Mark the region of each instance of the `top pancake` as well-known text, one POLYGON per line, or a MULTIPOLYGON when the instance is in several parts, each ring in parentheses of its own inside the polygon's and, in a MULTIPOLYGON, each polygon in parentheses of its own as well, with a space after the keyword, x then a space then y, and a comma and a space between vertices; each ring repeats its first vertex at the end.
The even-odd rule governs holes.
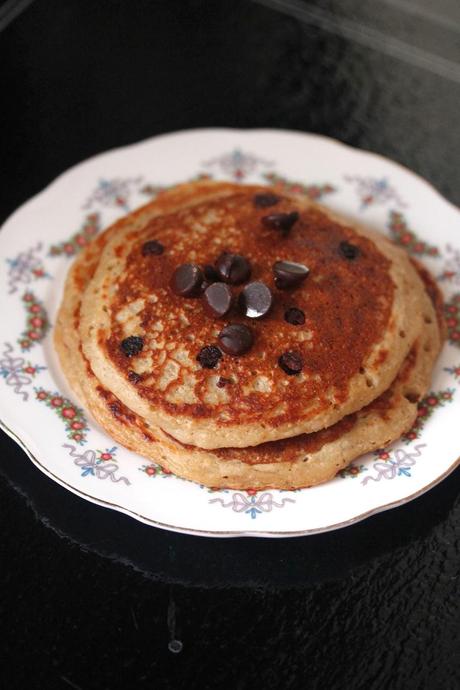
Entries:
MULTIPOLYGON (((110 238, 82 301, 80 332, 84 352, 98 380, 127 406, 180 441, 205 448, 242 447, 322 429, 366 405, 388 388, 421 330, 423 285, 406 255, 382 237, 344 221, 302 197, 286 194, 270 209, 255 207, 253 194, 275 190, 208 182, 181 186, 111 227, 110 238), (180 298, 168 287, 173 270, 182 263, 212 264, 224 250, 244 255, 252 264, 251 280, 265 281, 276 297, 271 313, 260 321, 242 317, 236 309, 222 321, 206 315, 200 298, 180 298), (226 323, 247 323, 256 335, 252 350, 239 357, 224 355, 214 369, 202 368, 195 358, 204 345, 217 345, 217 335, 226 323), (273 283, 272 264, 279 259, 305 263, 311 270, 306 282, 293 290, 278 290, 273 283), (263 226, 261 216, 297 210, 301 216, 287 236, 263 226), (289 377, 278 365, 278 359, 286 350, 300 353, 304 364, 301 374, 289 377), (144 347, 139 354, 128 358, 120 349, 121 340, 132 335, 143 337, 144 347), (305 324, 297 327, 284 321, 284 310, 293 305, 305 311, 305 324), (164 254, 142 256, 142 245, 153 238, 165 247, 164 254), (359 248, 359 256, 349 261, 337 250, 343 240, 359 248), (136 384, 129 378, 133 370, 138 375, 136 384)), ((235 297, 244 286, 232 287, 235 297)))

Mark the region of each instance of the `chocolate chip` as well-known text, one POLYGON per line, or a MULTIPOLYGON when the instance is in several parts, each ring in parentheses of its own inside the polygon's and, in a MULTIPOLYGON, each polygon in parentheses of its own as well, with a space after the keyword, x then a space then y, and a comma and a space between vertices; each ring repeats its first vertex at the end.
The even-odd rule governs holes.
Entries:
POLYGON ((300 309, 295 307, 291 307, 286 310, 284 316, 285 321, 293 325, 303 325, 305 322, 305 316, 304 312, 300 309))
POLYGON ((206 312, 210 315, 218 318, 226 315, 230 310, 232 302, 232 294, 231 290, 227 284, 220 282, 214 282, 205 289, 203 296, 203 301, 206 312))
POLYGON ((259 193, 254 196, 253 199, 254 206, 260 208, 266 208, 275 205, 280 201, 280 197, 270 193, 259 193))
POLYGON ((246 326, 242 324, 230 324, 221 331, 218 337, 223 351, 231 355, 241 355, 248 351, 253 346, 253 335, 251 330, 246 326))
POLYGON ((289 351, 284 353, 279 357, 278 362, 279 366, 286 374, 291 375, 298 375, 301 371, 303 367, 303 361, 301 357, 298 353, 289 351))
POLYGON ((132 383, 136 384, 141 380, 141 376, 139 374, 132 370, 131 370, 129 371, 128 372, 128 378, 132 383))
POLYGON ((192 297, 199 294, 201 285, 204 279, 203 273, 199 266, 192 264, 184 264, 176 268, 172 276, 170 284, 171 288, 175 294, 185 297, 192 297))
POLYGON ((266 315, 271 309, 273 302, 273 296, 269 287, 262 282, 252 282, 245 286, 239 296, 238 303, 241 310, 244 315, 250 318, 260 318, 266 315))
POLYGON ((288 234, 294 224, 299 218, 299 213, 296 211, 289 213, 282 213, 272 214, 262 217, 261 221, 265 227, 281 231, 284 236, 288 234))
POLYGON ((343 257, 349 260, 354 260, 360 253, 360 249, 356 246, 346 241, 342 241, 339 245, 339 251, 343 257))
POLYGON ((216 267, 220 275, 220 279, 232 284, 240 284, 248 280, 251 274, 251 267, 249 261, 241 255, 225 252, 220 255, 216 263, 216 267))
POLYGON ((149 240, 143 244, 142 249, 142 256, 153 255, 161 255, 164 251, 164 246, 159 242, 155 240, 149 240))
POLYGON ((215 346, 211 345, 209 346, 205 346, 201 349, 196 358, 203 368, 211 369, 216 367, 218 363, 222 356, 222 352, 215 346))
POLYGON ((111 402, 108 406, 110 410, 114 417, 119 417, 122 413, 121 405, 119 402, 115 401, 116 402, 111 402))
POLYGON ((273 266, 273 271, 275 279, 275 284, 278 289, 287 289, 295 287, 305 280, 309 273, 309 268, 303 264, 286 261, 277 261, 273 266))
POLYGON ((216 383, 216 386, 219 388, 223 388, 227 385, 232 384, 232 380, 230 378, 220 377, 219 378, 216 383))
POLYGON ((219 273, 215 267, 211 265, 206 265, 203 267, 203 271, 205 278, 205 280, 210 284, 214 282, 218 282, 222 279, 219 273))
POLYGON ((144 345, 144 341, 142 337, 138 336, 129 336, 123 340, 120 344, 120 348, 125 355, 129 357, 136 355, 142 351, 144 345))
POLYGON ((219 273, 216 268, 211 265, 204 265, 203 270, 204 276, 205 278, 200 287, 200 291, 203 293, 210 285, 216 282, 221 282, 221 277, 219 273))

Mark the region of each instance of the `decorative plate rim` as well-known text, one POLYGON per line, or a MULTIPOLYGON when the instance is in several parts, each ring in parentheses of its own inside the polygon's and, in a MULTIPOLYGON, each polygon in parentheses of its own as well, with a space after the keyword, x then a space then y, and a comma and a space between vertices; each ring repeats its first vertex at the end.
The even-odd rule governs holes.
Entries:
POLYGON ((342 529, 360 522, 372 516, 403 505, 421 496, 443 481, 448 476, 460 465, 460 455, 445 472, 429 484, 405 498, 377 507, 348 520, 323 528, 295 531, 252 531, 248 530, 232 531, 209 531, 171 525, 154 520, 117 504, 94 497, 69 484, 57 476, 42 464, 29 449, 22 439, 18 436, 0 419, 0 427, 23 451, 40 471, 74 494, 94 504, 111 509, 133 518, 141 522, 167 531, 194 536, 223 538, 238 537, 289 538, 315 535, 342 529))
POLYGON ((382 154, 366 149, 362 149, 329 136, 300 130, 268 128, 259 128, 197 127, 163 133, 149 137, 118 147, 114 147, 95 154, 70 166, 47 183, 45 187, 30 197, 11 213, 7 217, 0 227, 0 233, 6 224, 13 220, 15 216, 27 206, 35 201, 64 179, 84 167, 113 153, 130 150, 140 147, 148 142, 171 138, 180 135, 214 133, 239 133, 244 135, 256 133, 265 134, 285 134, 313 139, 321 139, 329 144, 344 148, 356 153, 362 154, 379 159, 384 162, 400 168, 404 173, 408 174, 427 187, 454 210, 460 213, 460 207, 448 199, 437 189, 435 185, 425 178, 398 161, 386 157, 382 154))

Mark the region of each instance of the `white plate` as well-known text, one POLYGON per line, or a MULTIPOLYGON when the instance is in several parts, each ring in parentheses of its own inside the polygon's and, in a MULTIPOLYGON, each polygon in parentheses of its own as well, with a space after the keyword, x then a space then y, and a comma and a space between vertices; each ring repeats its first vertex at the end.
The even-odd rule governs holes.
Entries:
POLYGON ((187 131, 163 136, 97 156, 71 169, 13 214, 5 224, 0 236, 0 292, 3 304, 0 325, 0 414, 4 430, 12 436, 44 473, 68 489, 94 503, 119 510, 149 524, 171 530, 211 536, 288 536, 315 533, 342 527, 377 512, 411 500, 439 482, 460 462, 460 233, 460 213, 425 181, 398 165, 376 155, 356 150, 324 137, 276 130, 237 130, 215 129, 187 131), (84 241, 119 217, 152 197, 157 189, 203 175, 244 182, 273 182, 302 188, 330 208, 381 230, 422 260, 438 278, 446 295, 449 339, 435 368, 431 394, 421 403, 418 427, 401 441, 384 450, 361 457, 330 483, 309 489, 294 491, 213 491, 163 473, 160 468, 124 448, 117 446, 77 404, 60 371, 50 335, 69 262, 84 241))

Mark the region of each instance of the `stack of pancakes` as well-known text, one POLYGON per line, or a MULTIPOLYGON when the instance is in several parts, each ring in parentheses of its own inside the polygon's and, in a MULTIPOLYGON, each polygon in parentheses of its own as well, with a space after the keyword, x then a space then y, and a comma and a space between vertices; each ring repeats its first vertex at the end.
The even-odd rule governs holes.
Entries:
POLYGON ((211 487, 247 489, 306 487, 329 480, 359 455, 384 446, 400 437, 415 422, 417 403, 429 388, 432 370, 444 336, 441 296, 429 274, 383 236, 342 219, 300 195, 279 193, 273 188, 202 181, 163 191, 157 199, 115 223, 83 250, 70 269, 55 329, 55 344, 64 372, 81 403, 116 441, 178 475, 211 487))

